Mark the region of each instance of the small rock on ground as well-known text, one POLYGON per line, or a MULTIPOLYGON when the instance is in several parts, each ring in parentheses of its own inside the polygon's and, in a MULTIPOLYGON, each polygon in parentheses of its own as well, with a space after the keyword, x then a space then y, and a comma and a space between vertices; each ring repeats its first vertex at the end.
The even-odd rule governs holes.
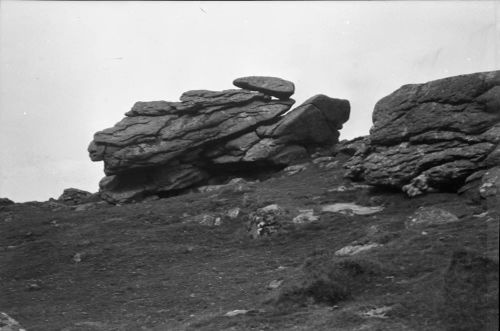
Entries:
POLYGON ((283 284, 283 280, 273 280, 268 284, 267 288, 270 289, 274 289, 278 288, 283 284))
POLYGON ((261 208, 254 212, 249 215, 248 230, 251 237, 255 239, 260 237, 273 235, 279 232, 279 231, 282 226, 282 222, 284 218, 285 211, 277 204, 272 204, 265 207, 261 208))
POLYGON ((307 169, 308 165, 306 164, 299 164, 295 165, 289 166, 282 170, 289 176, 294 175, 307 169))
POLYGON ((246 310, 232 310, 234 311, 230 311, 225 314, 224 315, 224 316, 231 317, 239 315, 247 314, 250 311, 246 310))
POLYGON ((381 211, 385 208, 382 206, 361 206, 354 203, 337 203, 324 206, 323 205, 322 212, 336 212, 346 214, 367 215, 376 213, 381 211))
POLYGON ((18 322, 7 314, 3 312, 0 312, 0 331, 27 331, 18 322))
POLYGON ((408 228, 419 227, 431 225, 441 224, 445 224, 459 221, 459 218, 455 215, 448 211, 440 208, 434 207, 420 207, 410 216, 409 216, 405 226, 408 228))
POLYGON ((335 254, 337 256, 351 256, 359 253, 365 251, 381 246, 380 244, 374 243, 369 243, 371 244, 359 245, 349 245, 342 248, 336 251, 335 254))
POLYGON ((299 210, 300 214, 293 218, 292 222, 296 224, 302 224, 314 222, 319 220, 319 216, 314 215, 314 210, 310 209, 306 209, 304 210, 299 210))

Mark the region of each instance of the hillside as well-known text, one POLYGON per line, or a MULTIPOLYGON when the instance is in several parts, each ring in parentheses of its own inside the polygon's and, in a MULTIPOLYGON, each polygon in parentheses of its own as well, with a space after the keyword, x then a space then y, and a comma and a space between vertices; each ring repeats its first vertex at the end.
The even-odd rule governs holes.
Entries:
POLYGON ((0 331, 219 330, 394 330, 497 331, 500 200, 500 70, 445 78, 421 84, 406 84, 375 104, 370 135, 339 143, 340 130, 351 115, 350 101, 318 94, 292 109, 295 84, 277 77, 257 76, 237 78, 233 83, 238 89, 218 91, 194 90, 183 93, 178 101, 137 102, 116 125, 96 133, 88 148, 91 161, 104 161, 104 176, 96 193, 67 188, 59 198, 43 202, 15 203, 3 197, 0 202, 0 331))
POLYGON ((266 181, 204 193, 194 193, 147 202, 119 206, 99 205, 93 210, 75 211, 68 207, 62 209, 55 203, 25 203, 6 206, 0 212, 1 310, 18 320, 27 330, 362 330, 496 330, 498 319, 498 215, 484 213, 480 207, 453 193, 439 193, 410 198, 399 192, 354 185, 343 178, 342 157, 332 169, 322 169, 311 163, 304 171, 291 175, 281 171, 266 181), (259 208, 276 203, 285 210, 287 220, 295 217, 301 209, 313 209, 319 220, 304 224, 289 223, 282 234, 253 240, 247 233, 248 215, 259 208), (293 300, 281 299, 292 286, 306 288, 317 278, 326 278, 329 266, 348 260, 361 275, 338 279, 339 287, 330 288, 328 281, 320 282, 316 293, 310 289, 293 300), (450 223, 426 224, 408 228, 404 224, 419 207, 436 207, 453 213, 459 220, 450 223), (352 202, 365 206, 384 206, 382 211, 368 215, 354 215, 321 211, 322 206, 340 202, 352 202), (192 216, 222 213, 236 207, 242 210, 234 219, 224 218, 219 226, 201 224, 192 216), (372 242, 381 246, 348 257, 337 257, 334 252, 355 241, 361 244, 372 242), (345 296, 332 301, 322 300, 320 294, 331 290, 345 292, 345 296), (229 317, 224 314, 234 310, 250 310, 245 314, 229 317), (269 289, 269 284, 276 280, 284 282, 275 289, 269 289), (349 189, 342 192, 334 190, 342 185, 349 189))

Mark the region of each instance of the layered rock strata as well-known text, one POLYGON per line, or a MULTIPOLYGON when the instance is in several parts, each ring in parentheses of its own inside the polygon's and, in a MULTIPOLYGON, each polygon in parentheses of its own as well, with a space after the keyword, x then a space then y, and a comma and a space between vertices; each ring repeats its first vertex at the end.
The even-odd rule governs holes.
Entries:
POLYGON ((464 184, 467 177, 478 171, 490 168, 499 164, 500 120, 500 70, 445 78, 423 84, 406 85, 382 99, 376 104, 373 114, 373 124, 364 152, 356 155, 347 163, 348 171, 347 176, 356 180, 365 180, 368 184, 395 187, 401 189, 411 196, 434 190, 455 190, 464 184))
POLYGON ((185 92, 180 98, 180 102, 159 101, 147 102, 137 102, 121 121, 113 127, 96 133, 88 149, 92 161, 104 161, 105 178, 100 182, 100 196, 109 202, 120 203, 138 200, 153 194, 174 194, 182 190, 210 183, 219 183, 225 179, 241 176, 238 172, 259 174, 274 171, 308 157, 318 148, 331 148, 337 141, 342 124, 349 119, 350 106, 347 100, 335 99, 320 95, 311 98, 298 107, 289 112, 295 101, 287 97, 286 81, 271 77, 246 77, 242 80, 252 82, 251 90, 237 89, 221 91, 196 90, 185 92), (282 98, 277 100, 273 96, 282 98))

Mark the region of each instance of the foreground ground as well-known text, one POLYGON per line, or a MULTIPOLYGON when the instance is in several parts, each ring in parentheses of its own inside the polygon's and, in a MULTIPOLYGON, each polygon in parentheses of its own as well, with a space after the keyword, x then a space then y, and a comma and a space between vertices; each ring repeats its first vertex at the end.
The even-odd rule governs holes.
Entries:
POLYGON ((340 192, 334 188, 352 185, 342 178, 343 169, 339 166, 326 170, 311 164, 307 170, 293 175, 279 173, 271 179, 236 190, 226 189, 204 193, 194 193, 142 203, 119 206, 101 206, 92 210, 77 211, 57 208, 41 203, 29 203, 7 206, 0 210, 0 310, 15 318, 28 330, 66 331, 97 330, 498 330, 498 218, 454 193, 431 194, 411 199, 398 192, 376 190, 361 186, 340 192), (277 302, 287 287, 308 282, 304 277, 322 277, 330 271, 324 269, 343 260, 357 266, 373 265, 368 277, 354 278, 340 284, 346 295, 334 301, 323 300, 312 292, 292 302, 277 302), (289 224, 281 234, 269 238, 251 239, 247 232, 248 214, 269 204, 279 204, 291 219, 299 213, 299 209, 313 209, 320 220, 305 224, 289 224), (442 208, 458 216, 457 222, 409 227, 404 223, 421 206, 442 208), (385 206, 382 211, 368 215, 357 215, 321 212, 321 206, 338 202, 353 202, 365 206, 385 206), (347 258, 335 256, 334 252, 354 241, 360 243, 377 242, 380 246, 347 258), (222 213, 236 207, 242 210, 234 219, 224 218, 221 225, 199 224, 195 215, 222 213), (232 310, 248 310, 246 314, 224 315, 232 310))

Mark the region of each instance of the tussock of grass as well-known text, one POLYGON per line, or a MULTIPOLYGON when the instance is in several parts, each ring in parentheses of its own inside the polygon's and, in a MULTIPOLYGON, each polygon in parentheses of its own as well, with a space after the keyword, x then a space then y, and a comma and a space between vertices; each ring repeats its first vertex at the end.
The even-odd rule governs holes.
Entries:
POLYGON ((275 302, 277 306, 290 305, 304 306, 310 303, 319 303, 333 305, 341 301, 351 298, 355 292, 365 288, 374 279, 381 275, 383 267, 375 262, 366 260, 361 258, 338 258, 334 257, 330 254, 322 254, 322 255, 310 257, 304 262, 298 275, 288 280, 278 294, 275 302))
POLYGON ((454 252, 452 256, 450 264, 444 276, 444 286, 443 290, 444 302, 443 316, 447 322, 448 326, 448 330, 460 331, 477 330, 498 330, 498 261, 494 261, 476 251, 462 249, 454 252))

